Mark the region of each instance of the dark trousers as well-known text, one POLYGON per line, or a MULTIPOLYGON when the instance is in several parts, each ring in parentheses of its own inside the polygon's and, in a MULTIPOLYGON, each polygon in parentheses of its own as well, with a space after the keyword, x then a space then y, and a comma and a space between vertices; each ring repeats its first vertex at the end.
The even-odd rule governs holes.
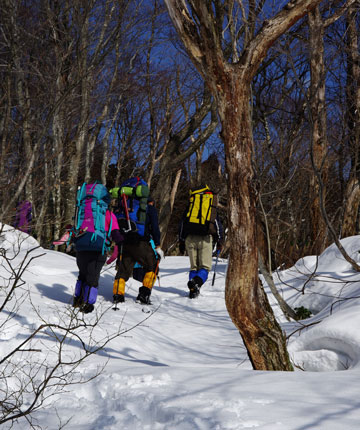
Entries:
POLYGON ((142 267, 143 265, 144 272, 155 272, 157 267, 157 260, 153 249, 148 241, 140 241, 136 243, 124 243, 122 246, 122 252, 120 256, 120 261, 119 268, 116 275, 115 279, 119 279, 121 278, 125 280, 125 283, 132 275, 134 266, 137 261, 142 267))
POLYGON ((83 282, 87 285, 91 287, 97 287, 98 285, 101 270, 105 263, 107 257, 105 253, 104 256, 101 252, 95 251, 79 251, 76 255, 76 259, 77 265, 79 269, 79 274, 78 279, 83 282))

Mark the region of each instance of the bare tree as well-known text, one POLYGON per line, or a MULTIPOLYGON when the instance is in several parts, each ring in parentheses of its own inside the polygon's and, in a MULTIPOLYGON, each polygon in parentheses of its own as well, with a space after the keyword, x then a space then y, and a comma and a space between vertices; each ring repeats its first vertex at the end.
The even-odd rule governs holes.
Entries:
POLYGON ((256 237, 256 210, 257 190, 252 166, 253 150, 253 138, 249 102, 251 94, 251 84, 254 76, 272 44, 296 22, 319 4, 320 0, 295 0, 288 2, 278 14, 263 23, 257 32, 258 25, 256 19, 261 10, 251 1, 246 12, 243 2, 226 1, 222 2, 185 1, 165 0, 174 25, 188 53, 216 99, 222 128, 222 137, 224 141, 228 179, 228 213, 230 234, 232 238, 226 284, 226 302, 229 313, 234 323, 238 328, 246 346, 252 364, 255 369, 292 370, 286 348, 284 336, 275 318, 258 278, 258 261, 256 237), (241 48, 237 41, 244 35, 241 48), (240 17, 242 13, 241 26, 237 21, 240 17), (226 31, 228 37, 223 37, 226 31))
MULTIPOLYGON (((310 101, 311 146, 310 150, 314 170, 321 176, 325 195, 327 180, 327 138, 325 94, 325 81, 324 46, 324 26, 319 7, 317 6, 308 14, 309 24, 309 50, 311 77, 309 103, 310 101)), ((325 249, 326 243, 326 225, 320 211, 319 194, 319 184, 317 180, 317 175, 313 173, 310 179, 311 223, 311 231, 312 253, 319 255, 325 249)))
POLYGON ((346 55, 347 65, 346 98, 346 115, 348 135, 348 144, 351 162, 351 173, 347 184, 345 193, 344 212, 341 235, 343 238, 357 233, 356 226, 360 202, 360 188, 359 184, 360 164, 360 56, 358 47, 359 41, 357 19, 359 15, 359 2, 355 1, 349 9, 346 16, 346 47, 345 51, 346 55))
MULTIPOLYGON (((37 154, 42 143, 41 139, 43 131, 37 127, 38 119, 38 114, 31 109, 31 100, 32 88, 30 75, 36 71, 28 63, 26 68, 22 60, 24 47, 28 48, 28 44, 22 36, 21 23, 17 16, 19 15, 24 19, 24 10, 18 3, 11 0, 7 0, 1 6, 4 18, 4 28, 6 32, 3 36, 8 53, 7 83, 8 81, 7 91, 8 101, 17 99, 16 109, 12 108, 13 121, 18 121, 21 125, 22 155, 20 166, 21 175, 19 175, 17 188, 13 194, 2 201, 1 215, 4 217, 17 200, 23 191, 26 199, 32 202, 34 199, 32 188, 32 172, 37 158, 37 154), (8 79, 13 80, 11 85, 8 79)), ((9 122, 10 118, 5 116, 4 121, 4 126, 9 126, 9 122)), ((9 130, 4 130, 6 136, 9 130)))
POLYGON ((202 145, 207 141, 216 129, 218 122, 215 112, 215 105, 208 91, 204 89, 203 96, 195 111, 190 115, 185 123, 176 130, 170 126, 166 128, 171 132, 165 138, 158 164, 158 180, 152 193, 157 202, 159 202, 159 219, 160 229, 162 236, 162 243, 164 242, 167 229, 171 218, 172 210, 171 196, 174 194, 173 186, 177 183, 179 167, 202 145))
POLYGON ((348 213, 347 221, 354 231, 357 220, 356 209, 357 190, 355 169, 356 151, 356 128, 352 129, 357 119, 350 109, 346 114, 346 107, 355 108, 357 79, 349 71, 356 72, 356 47, 350 59, 348 46, 350 36, 356 46, 356 13, 351 17, 352 31, 344 24, 346 11, 354 2, 350 0, 345 2, 326 2, 312 12, 310 18, 301 22, 277 42, 261 66, 253 84, 253 116, 257 171, 266 215, 269 221, 271 246, 274 251, 275 261, 288 267, 301 257, 310 253, 320 253, 332 237, 325 224, 320 206, 324 205, 338 237, 342 236, 342 214, 348 213), (323 204, 319 198, 320 186, 313 165, 322 182, 323 204), (348 176, 350 162, 352 175, 348 176), (346 117, 350 121, 345 124, 346 117))
POLYGON ((319 255, 325 248, 327 244, 326 224, 320 208, 320 185, 317 177, 321 178, 322 193, 325 197, 328 178, 328 151, 326 101, 325 97, 326 81, 326 71, 324 53, 324 33, 326 28, 338 20, 347 9, 355 3, 355 0, 347 0, 342 6, 337 8, 335 12, 328 14, 326 19, 323 18, 321 8, 317 5, 309 14, 309 45, 310 67, 311 75, 309 100, 311 132, 311 155, 312 165, 315 172, 311 175, 310 184, 311 217, 310 217, 312 237, 312 252, 319 255))

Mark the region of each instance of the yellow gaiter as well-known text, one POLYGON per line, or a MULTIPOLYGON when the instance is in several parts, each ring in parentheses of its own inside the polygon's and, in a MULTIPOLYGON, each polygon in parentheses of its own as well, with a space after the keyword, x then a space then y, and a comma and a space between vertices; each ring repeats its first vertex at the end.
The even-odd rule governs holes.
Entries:
POLYGON ((147 272, 144 277, 143 282, 143 286, 144 286, 150 289, 152 288, 155 282, 156 278, 156 276, 154 272, 147 272))
POLYGON ((113 286, 113 294, 115 295, 120 294, 125 295, 125 280, 121 278, 119 279, 115 279, 113 286))

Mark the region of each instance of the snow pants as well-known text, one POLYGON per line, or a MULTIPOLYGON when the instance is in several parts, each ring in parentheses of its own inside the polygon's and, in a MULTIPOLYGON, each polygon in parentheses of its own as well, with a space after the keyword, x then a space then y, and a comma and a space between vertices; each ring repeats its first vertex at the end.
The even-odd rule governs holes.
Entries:
POLYGON ((79 270, 78 280, 75 287, 75 298, 80 298, 83 303, 95 304, 98 293, 98 284, 101 270, 106 260, 106 254, 103 255, 102 252, 94 251, 78 251, 76 255, 76 260, 79 270))
POLYGON ((202 236, 198 235, 188 235, 185 240, 185 244, 186 250, 189 256, 190 262, 190 266, 189 281, 196 276, 200 277, 204 283, 207 279, 208 273, 211 269, 212 265, 212 259, 213 241, 211 235, 202 236))
POLYGON ((84 283, 91 287, 98 287, 98 284, 101 270, 105 263, 106 259, 106 254, 103 255, 102 252, 94 251, 79 251, 76 255, 76 259, 77 265, 79 269, 79 274, 78 279, 84 283))
POLYGON ((135 263, 138 262, 143 267, 145 274, 143 281, 143 285, 151 290, 155 282, 158 260, 157 260, 153 249, 148 240, 141 240, 134 243, 124 243, 122 246, 122 251, 120 248, 119 263, 119 268, 115 277, 113 292, 114 294, 125 294, 125 282, 132 276, 135 263))

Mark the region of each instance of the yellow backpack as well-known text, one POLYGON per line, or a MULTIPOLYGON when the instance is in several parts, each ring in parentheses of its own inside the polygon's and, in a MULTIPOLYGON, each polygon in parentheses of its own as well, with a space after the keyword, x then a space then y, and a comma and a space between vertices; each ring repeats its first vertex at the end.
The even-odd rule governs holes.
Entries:
POLYGON ((189 206, 186 214, 187 230, 190 234, 204 235, 216 233, 215 222, 216 217, 217 197, 207 186, 197 189, 190 190, 190 195, 189 206))

